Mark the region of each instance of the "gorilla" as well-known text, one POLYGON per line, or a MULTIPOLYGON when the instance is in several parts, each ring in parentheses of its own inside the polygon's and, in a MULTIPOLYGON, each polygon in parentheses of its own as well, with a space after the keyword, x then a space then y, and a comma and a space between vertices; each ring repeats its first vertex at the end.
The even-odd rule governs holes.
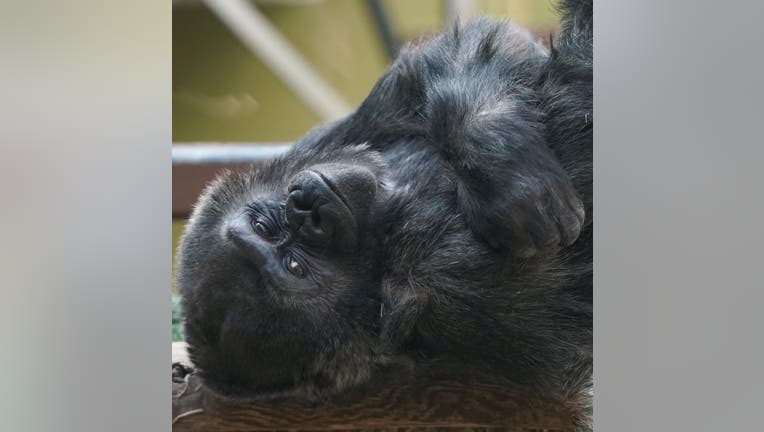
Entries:
POLYGON ((592 0, 561 1, 562 32, 548 50, 526 31, 505 21, 481 18, 405 48, 354 112, 332 124, 315 127, 284 154, 247 173, 225 172, 209 185, 198 201, 179 246, 177 280, 183 297, 184 325, 190 358, 206 386, 220 395, 241 398, 302 397, 315 400, 360 385, 397 357, 415 362, 441 358, 491 371, 545 396, 564 397, 588 405, 591 395, 592 337, 592 0))

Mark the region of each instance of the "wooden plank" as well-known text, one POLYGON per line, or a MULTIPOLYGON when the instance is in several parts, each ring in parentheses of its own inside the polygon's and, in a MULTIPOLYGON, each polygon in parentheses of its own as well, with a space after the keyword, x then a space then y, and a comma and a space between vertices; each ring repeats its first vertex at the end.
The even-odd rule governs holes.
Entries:
MULTIPOLYGON (((293 400, 246 402, 224 401, 207 391, 193 372, 186 375, 182 373, 173 376, 173 430, 182 431, 347 430, 485 428, 512 431, 544 430, 551 431, 569 430, 572 420, 570 411, 563 403, 530 397, 516 386, 498 379, 473 373, 446 371, 434 366, 408 373, 392 372, 380 375, 367 385, 327 401, 316 403, 293 400)), ((174 362, 185 357, 184 343, 175 343, 173 347, 174 362)), ((181 369, 174 363, 174 372, 181 369)))
POLYGON ((213 163, 209 164, 173 164, 172 169, 172 217, 175 219, 182 219, 187 218, 190 214, 192 209, 204 187, 218 175, 222 171, 226 169, 237 171, 241 171, 248 170, 254 164, 246 163, 213 163))

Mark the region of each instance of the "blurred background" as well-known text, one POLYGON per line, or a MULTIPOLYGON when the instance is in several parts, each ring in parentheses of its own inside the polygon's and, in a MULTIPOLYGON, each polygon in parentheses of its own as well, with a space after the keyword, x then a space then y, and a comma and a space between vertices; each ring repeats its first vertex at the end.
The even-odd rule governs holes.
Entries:
MULTIPOLYGON (((550 0, 173 0, 172 36, 173 256, 186 219, 201 189, 221 168, 246 169, 253 163, 278 153, 316 124, 338 118, 360 103, 403 43, 438 32, 457 18, 463 22, 475 16, 484 15, 508 18, 532 31, 544 43, 558 31, 557 15, 550 0)), ((177 293, 173 286, 173 339, 182 340, 177 293)))

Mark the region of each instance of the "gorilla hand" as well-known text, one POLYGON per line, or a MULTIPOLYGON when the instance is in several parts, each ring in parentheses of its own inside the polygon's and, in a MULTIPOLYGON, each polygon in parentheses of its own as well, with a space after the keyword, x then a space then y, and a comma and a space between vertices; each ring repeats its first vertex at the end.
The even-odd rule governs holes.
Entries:
POLYGON ((582 228, 585 217, 583 203, 569 180, 560 169, 555 175, 541 174, 541 170, 530 173, 504 173, 499 177, 494 177, 491 184, 486 184, 480 181, 479 176, 464 182, 459 189, 459 201, 468 223, 474 232, 494 248, 505 249, 518 258, 527 258, 552 252, 576 242, 582 228))

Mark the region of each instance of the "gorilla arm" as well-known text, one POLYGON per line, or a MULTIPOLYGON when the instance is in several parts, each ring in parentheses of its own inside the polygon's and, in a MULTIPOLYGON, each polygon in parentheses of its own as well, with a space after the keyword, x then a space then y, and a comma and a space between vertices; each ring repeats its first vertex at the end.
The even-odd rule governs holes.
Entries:
POLYGON ((504 22, 481 19, 441 35, 432 40, 405 50, 383 76, 358 110, 340 125, 341 141, 345 143, 369 142, 374 149, 384 152, 404 137, 418 136, 424 138, 423 143, 434 146, 453 172, 456 182, 459 209, 471 230, 490 245, 522 258, 551 253, 576 241, 584 218, 583 206, 570 180, 546 142, 546 132, 534 85, 542 66, 548 58, 543 48, 531 39, 528 33, 504 22))

